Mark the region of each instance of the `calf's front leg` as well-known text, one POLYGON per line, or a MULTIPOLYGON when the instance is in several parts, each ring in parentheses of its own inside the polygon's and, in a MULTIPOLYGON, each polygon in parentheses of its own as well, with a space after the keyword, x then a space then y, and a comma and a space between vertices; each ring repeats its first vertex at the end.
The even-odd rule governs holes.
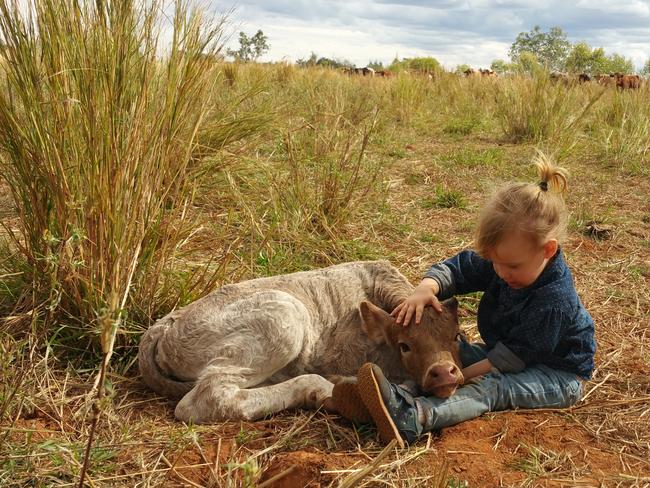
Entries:
POLYGON ((236 419, 252 421, 283 410, 300 408, 313 409, 319 408, 325 399, 331 397, 334 385, 318 374, 305 374, 273 385, 249 388, 241 388, 235 384, 223 384, 219 375, 211 375, 203 378, 178 404, 175 411, 176 418, 185 422, 204 423, 236 419))

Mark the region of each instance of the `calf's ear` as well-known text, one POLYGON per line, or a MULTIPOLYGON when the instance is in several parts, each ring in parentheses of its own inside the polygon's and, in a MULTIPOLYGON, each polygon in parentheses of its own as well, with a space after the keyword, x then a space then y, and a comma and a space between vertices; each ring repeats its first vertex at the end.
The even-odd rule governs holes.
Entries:
POLYGON ((359 307, 362 321, 362 327, 371 340, 377 343, 390 343, 390 336, 389 334, 390 328, 395 327, 395 319, 382 309, 367 301, 362 301, 359 307))
POLYGON ((458 308, 459 304, 457 299, 454 297, 452 297, 440 303, 445 307, 445 308, 451 312, 456 321, 458 321, 458 308))
POLYGON ((458 313, 458 308, 459 304, 456 298, 454 297, 448 299, 441 302, 445 311, 449 311, 449 314, 444 322, 448 325, 444 329, 448 335, 449 333, 451 338, 454 342, 456 342, 457 335, 460 330, 459 318, 458 313))

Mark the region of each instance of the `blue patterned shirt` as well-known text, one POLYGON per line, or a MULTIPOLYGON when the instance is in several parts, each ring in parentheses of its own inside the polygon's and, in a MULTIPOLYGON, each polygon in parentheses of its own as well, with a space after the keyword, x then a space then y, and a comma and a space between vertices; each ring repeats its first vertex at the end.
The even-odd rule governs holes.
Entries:
POLYGON ((440 286, 439 299, 445 299, 454 295, 480 291, 484 292, 479 304, 477 317, 478 329, 487 349, 490 362, 502 372, 517 372, 532 364, 540 363, 556 369, 572 372, 588 380, 593 372, 596 346, 593 320, 582 304, 574 286, 572 275, 566 263, 561 250, 551 259, 534 283, 522 289, 512 289, 495 272, 491 261, 482 258, 474 251, 466 250, 451 258, 432 266, 424 276, 436 280, 440 286))

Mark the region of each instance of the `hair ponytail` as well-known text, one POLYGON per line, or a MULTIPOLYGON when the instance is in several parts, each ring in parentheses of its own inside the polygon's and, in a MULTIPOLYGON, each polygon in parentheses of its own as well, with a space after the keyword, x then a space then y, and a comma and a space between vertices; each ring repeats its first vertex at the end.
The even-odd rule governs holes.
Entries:
POLYGON ((509 183, 498 190, 483 207, 477 226, 475 244, 479 253, 489 259, 489 254, 507 233, 517 231, 529 236, 535 245, 542 245, 550 239, 562 240, 566 234, 567 214, 563 197, 568 191, 568 172, 563 168, 555 166, 545 154, 539 151, 533 161, 538 173, 539 183, 509 183))
POLYGON ((537 154, 533 162, 533 163, 537 169, 540 182, 538 185, 541 191, 549 191, 563 195, 567 194, 568 188, 568 171, 563 168, 555 166, 548 156, 547 156, 539 150, 537 150, 537 154))

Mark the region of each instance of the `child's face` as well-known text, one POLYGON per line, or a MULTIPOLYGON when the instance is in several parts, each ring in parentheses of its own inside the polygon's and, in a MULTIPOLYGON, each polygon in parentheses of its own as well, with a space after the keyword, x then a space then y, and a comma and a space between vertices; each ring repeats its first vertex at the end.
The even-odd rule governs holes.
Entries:
POLYGON ((531 238, 519 232, 515 232, 507 235, 494 247, 489 256, 497 275, 507 283, 511 288, 516 289, 524 288, 533 284, 542 272, 548 262, 556 253, 558 244, 556 239, 551 239, 542 246, 538 246, 531 238))

